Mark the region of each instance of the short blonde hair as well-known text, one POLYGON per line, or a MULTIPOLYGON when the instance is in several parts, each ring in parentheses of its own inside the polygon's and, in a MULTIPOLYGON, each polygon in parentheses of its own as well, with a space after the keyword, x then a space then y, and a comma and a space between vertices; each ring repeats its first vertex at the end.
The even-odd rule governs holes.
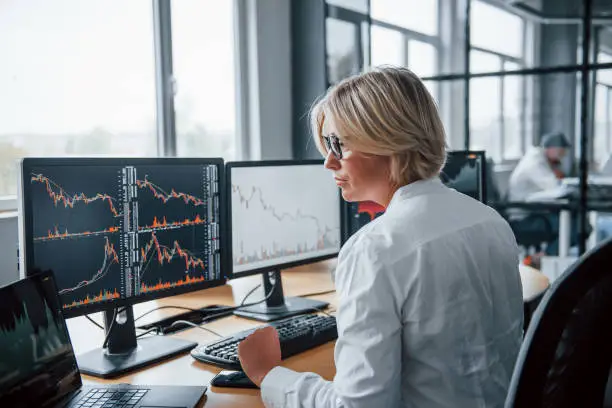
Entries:
POLYGON ((383 66, 368 72, 348 78, 328 90, 312 107, 310 115, 313 136, 319 150, 324 155, 328 154, 323 142, 323 129, 327 114, 331 116, 343 142, 347 143, 351 149, 367 154, 391 157, 391 178, 393 183, 400 186, 419 180, 431 178, 439 174, 446 160, 446 138, 444 128, 438 112, 437 105, 421 80, 409 69, 399 67, 383 66))

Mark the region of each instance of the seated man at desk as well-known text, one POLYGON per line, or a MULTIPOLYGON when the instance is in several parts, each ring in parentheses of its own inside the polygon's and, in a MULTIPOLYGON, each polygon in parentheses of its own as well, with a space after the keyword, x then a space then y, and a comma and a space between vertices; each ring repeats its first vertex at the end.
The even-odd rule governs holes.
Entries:
MULTIPOLYGON (((562 167, 563 159, 566 155, 571 144, 563 133, 549 133, 542 137, 540 146, 531 148, 519 162, 510 177, 507 197, 509 202, 518 202, 527 201, 533 194, 556 189, 561 185, 561 180, 565 177, 562 167)), ((553 213, 544 215, 539 213, 537 217, 533 217, 525 210, 514 210, 511 214, 511 218, 522 221, 526 228, 532 229, 542 225, 542 217, 546 217, 549 221, 552 231, 558 235, 559 229, 559 215, 553 213), (525 224, 533 222, 533 226, 525 224)), ((554 241, 549 243, 546 249, 546 255, 558 255, 558 238, 554 241)), ((575 224, 570 241, 573 246, 578 240, 578 230, 575 224)))
POLYGON ((299 373, 282 367, 278 335, 272 326, 256 331, 240 343, 238 350, 242 367, 253 382, 261 387, 262 399, 268 407, 496 407, 503 406, 522 338, 523 316, 522 290, 518 268, 518 249, 511 228, 496 211, 469 197, 445 186, 438 178, 446 158, 446 137, 434 100, 418 77, 405 68, 384 67, 345 80, 331 89, 314 107, 311 115, 314 138, 345 199, 349 201, 372 201, 386 207, 385 213, 355 233, 341 249, 335 275, 338 303, 337 321, 338 335, 335 351, 336 376, 331 383, 312 373, 299 373))
POLYGON ((550 133, 543 136, 539 147, 534 147, 527 151, 525 155, 519 162, 512 173, 509 182, 508 201, 524 201, 531 195, 538 192, 554 189, 559 186, 563 177, 562 162, 567 153, 568 149, 571 145, 563 133, 550 133))

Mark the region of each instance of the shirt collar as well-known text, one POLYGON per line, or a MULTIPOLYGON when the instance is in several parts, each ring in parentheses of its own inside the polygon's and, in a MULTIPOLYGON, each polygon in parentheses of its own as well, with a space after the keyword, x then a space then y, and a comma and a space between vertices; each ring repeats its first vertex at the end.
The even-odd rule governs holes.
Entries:
POLYGON ((423 180, 419 180, 399 188, 394 194, 386 210, 388 212, 401 201, 418 196, 432 193, 439 190, 444 187, 442 181, 437 176, 432 178, 423 180))

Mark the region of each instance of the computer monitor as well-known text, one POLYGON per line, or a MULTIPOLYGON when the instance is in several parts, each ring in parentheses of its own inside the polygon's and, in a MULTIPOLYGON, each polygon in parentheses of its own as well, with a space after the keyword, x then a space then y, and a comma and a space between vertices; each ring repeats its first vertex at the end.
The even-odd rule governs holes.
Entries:
POLYGON ((41 270, 51 270, 55 274, 64 315, 68 318, 104 310, 109 347, 78 356, 80 369, 87 374, 109 377, 189 350, 197 344, 173 338, 158 336, 137 341, 131 304, 211 287, 225 283, 221 273, 222 245, 221 226, 223 217, 219 186, 223 183, 223 159, 26 158, 21 162, 20 203, 20 270, 26 277, 41 270))
POLYGON ((227 212, 231 231, 228 255, 232 278, 262 273, 265 294, 272 293, 267 302, 235 311, 238 315, 265 321, 273 320, 326 307, 327 303, 301 298, 284 298, 280 273, 281 269, 335 257, 339 252, 341 241, 340 209, 341 205, 340 193, 330 172, 325 169, 321 160, 279 161, 231 162, 226 164, 227 192, 231 210, 227 212))
MULTIPOLYGON (((440 177, 443 183, 450 187, 479 201, 486 203, 486 160, 484 151, 450 151, 447 155, 447 161, 441 172, 440 177)), ((370 202, 362 202, 352 203, 344 202, 342 215, 343 221, 343 237, 345 241, 362 227, 379 216, 384 212, 384 208, 376 203, 370 202)))

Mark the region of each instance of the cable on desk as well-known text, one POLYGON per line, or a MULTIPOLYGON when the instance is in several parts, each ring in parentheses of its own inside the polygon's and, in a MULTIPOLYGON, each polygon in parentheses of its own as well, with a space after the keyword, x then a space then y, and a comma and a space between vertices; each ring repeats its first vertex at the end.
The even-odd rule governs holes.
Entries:
POLYGON ((102 330, 104 330, 104 327, 91 318, 89 315, 84 315, 84 317, 90 321, 93 324, 102 330))
MULTIPOLYGON (((201 309, 197 309, 181 306, 177 306, 169 305, 167 306, 160 306, 153 309, 144 313, 138 317, 134 319, 135 322, 152 313, 159 310, 164 309, 172 309, 185 310, 195 312, 202 312, 202 310, 201 309)), ((224 311, 232 310, 233 306, 226 306, 228 307, 216 308, 212 308, 206 309, 206 311, 210 310, 213 311, 215 310, 224 311)))
MULTIPOLYGON (((183 320, 177 320, 170 325, 170 327, 174 326, 178 324, 185 324, 189 326, 203 330, 213 334, 221 338, 226 337, 222 335, 215 331, 202 326, 189 321, 183 320)), ((202 324, 206 324, 206 321, 205 323, 202 324)))
POLYGON ((240 306, 244 306, 244 304, 248 298, 253 293, 260 287, 261 287, 261 284, 258 284, 247 293, 244 297, 240 304, 240 306))
POLYGON ((136 338, 140 338, 152 332, 154 332, 158 334, 158 328, 156 327, 154 327, 149 329, 144 332, 137 335, 136 338))
POLYGON ((334 289, 330 289, 332 290, 329 290, 318 292, 309 293, 301 295, 298 296, 300 297, 309 297, 322 295, 334 293, 337 291, 334 289))
MULTIPOLYGON (((262 299, 258 301, 250 303, 244 304, 244 302, 248 296, 254 292, 260 285, 257 286, 251 290, 243 300, 239 306, 231 306, 216 308, 211 308, 206 310, 219 310, 223 312, 214 314, 204 317, 203 322, 204 323, 216 317, 225 316, 227 311, 232 311, 240 309, 246 307, 257 305, 267 301, 273 294, 276 287, 276 282, 275 282, 267 295, 262 299)), ((202 310, 180 306, 174 306, 170 305, 168 306, 160 306, 153 309, 144 313, 138 317, 134 319, 135 322, 152 313, 158 310, 163 309, 168 309, 170 308, 198 312, 202 312, 202 310)))

